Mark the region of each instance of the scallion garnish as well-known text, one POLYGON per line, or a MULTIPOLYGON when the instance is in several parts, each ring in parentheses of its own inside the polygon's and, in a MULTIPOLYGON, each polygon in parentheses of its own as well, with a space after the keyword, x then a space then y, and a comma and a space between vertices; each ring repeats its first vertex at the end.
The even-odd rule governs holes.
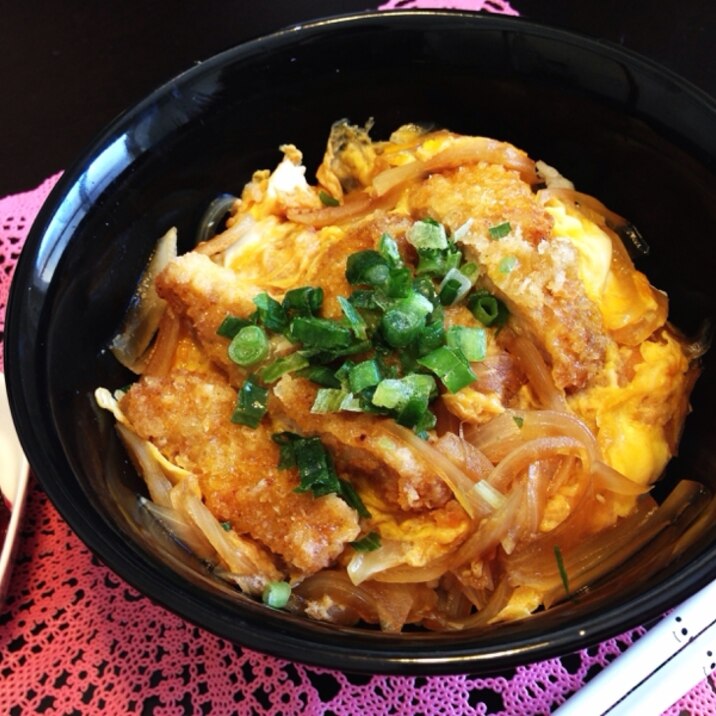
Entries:
POLYGON ((485 360, 487 347, 487 336, 484 329, 476 327, 469 327, 456 325, 450 327, 446 333, 446 342, 448 347, 458 349, 467 360, 472 362, 485 360))
POLYGON ((352 303, 343 296, 339 296, 338 301, 346 319, 354 335, 360 340, 367 340, 367 326, 365 321, 352 303))
POLYGON ((238 392, 236 404, 231 417, 232 422, 256 428, 267 411, 268 390, 258 383, 250 376, 244 382, 238 392))
POLYGON ((340 381, 336 378, 334 370, 324 365, 310 365, 305 368, 297 371, 295 375, 306 378, 319 385, 332 388, 339 388, 341 385, 340 381))
POLYGON ((297 317, 291 321, 288 335, 290 339, 300 342, 306 348, 313 348, 324 350, 347 348, 352 344, 352 331, 333 320, 314 317, 297 317))
POLYGON ((322 288, 308 286, 289 290, 285 295, 282 302, 282 306, 286 314, 290 318, 296 316, 313 316, 318 312, 322 305, 324 294, 322 288))
POLYGON ((326 206, 334 207, 340 204, 339 200, 324 190, 320 190, 318 195, 321 202, 326 206))
POLYGON ((517 266, 519 262, 517 258, 513 255, 509 255, 502 258, 498 264, 498 269, 502 274, 507 274, 514 270, 517 266))
POLYGON ((250 318, 242 318, 231 315, 226 316, 217 329, 217 335, 219 335, 231 339, 243 328, 250 325, 255 325, 257 316, 255 312, 250 318))
POLYGON ((431 219, 423 219, 414 223, 406 233, 406 240, 417 249, 448 249, 448 243, 447 235, 443 225, 431 219))
POLYGON ((441 346, 430 353, 418 359, 418 363, 435 373, 449 392, 454 393, 476 380, 476 376, 471 369, 468 362, 459 350, 445 346, 441 346))
POLYGON ((273 383, 286 373, 299 371, 309 366, 309 359, 297 351, 286 356, 280 357, 271 363, 263 367, 260 372, 260 376, 263 382, 268 383, 273 383))
POLYGON ((461 301, 468 293, 471 289, 473 284, 473 279, 457 268, 451 268, 446 274, 438 289, 438 293, 441 304, 445 306, 453 305, 461 301))
POLYGON ((273 608, 280 609, 285 607, 288 603, 292 591, 289 583, 281 581, 268 581, 265 586, 262 595, 262 600, 264 604, 273 608))
POLYGON ((506 236, 511 232, 511 224, 506 221, 488 228, 489 235, 493 240, 497 240, 506 236))
POLYGON ((475 292, 468 297, 467 302, 467 307, 480 322, 487 327, 503 325, 509 316, 509 312, 505 304, 495 296, 483 289, 475 292))
POLYGON ((280 452, 279 469, 286 469, 293 467, 298 468, 300 483, 294 490, 299 493, 309 491, 316 497, 334 493, 338 495, 363 517, 370 517, 370 514, 352 485, 338 477, 329 453, 318 437, 304 437, 288 431, 272 435, 272 439, 279 445, 280 452))
POLYGON ((240 329, 231 341, 228 347, 228 355, 233 362, 244 367, 253 365, 265 359, 269 352, 269 343, 268 338, 265 332, 261 327, 254 325, 249 325, 240 329))
POLYGON ((570 592, 568 576, 564 563, 562 554, 558 545, 554 545, 554 552, 555 558, 562 583, 566 594, 569 596, 570 592))
POLYGON ((376 359, 367 359, 350 368, 348 372, 348 381, 350 388, 353 393, 359 393, 368 388, 378 385, 383 378, 380 366, 376 359))
POLYGON ((264 292, 254 297, 253 301, 257 308, 258 318, 265 327, 270 330, 279 333, 284 333, 288 327, 288 318, 282 305, 266 293, 264 292))
POLYGON ((399 252, 398 246, 396 242, 389 234, 385 233, 381 237, 378 244, 378 251, 387 261, 391 268, 402 268, 403 262, 399 252))
POLYGON ((351 284, 366 284, 376 286, 382 285, 387 281, 390 271, 390 267, 387 260, 382 254, 377 251, 371 250, 363 250, 350 255, 347 260, 345 273, 347 281, 351 284))
POLYGON ((381 545, 380 535, 377 532, 373 531, 360 539, 352 542, 349 544, 357 551, 365 552, 377 550, 381 545))

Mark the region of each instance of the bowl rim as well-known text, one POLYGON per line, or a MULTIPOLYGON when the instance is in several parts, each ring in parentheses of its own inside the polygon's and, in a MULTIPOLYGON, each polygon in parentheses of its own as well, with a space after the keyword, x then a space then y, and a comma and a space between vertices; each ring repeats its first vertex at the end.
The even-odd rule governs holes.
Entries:
POLYGON ((178 84, 189 83, 229 62, 236 62, 272 48, 283 47, 326 32, 345 31, 370 22, 385 26, 408 22, 417 29, 433 29, 437 20, 445 30, 452 23, 469 24, 471 31, 499 31, 537 36, 579 46, 586 51, 616 59, 658 75, 716 114, 716 100, 692 83, 654 61, 615 44, 519 18, 442 10, 394 10, 341 14, 295 24, 226 49, 172 77, 122 113, 98 133, 54 187, 34 221, 17 264, 8 299, 6 325, 5 366, 12 417, 34 473, 55 507, 80 538, 105 564, 133 586, 170 611, 227 639, 227 632, 238 634, 236 623, 240 624, 241 637, 234 640, 246 647, 317 666, 370 673, 421 674, 465 673, 472 670, 486 673, 532 661, 561 655, 593 644, 656 618, 716 577, 716 547, 709 548, 680 570, 676 584, 659 585, 647 593, 558 629, 541 642, 515 639, 508 648, 459 646, 449 643, 449 636, 423 639, 412 634, 397 638, 375 634, 349 641, 335 630, 311 623, 311 633, 283 617, 251 612, 229 624, 226 616, 202 608, 203 592, 180 579, 173 569, 158 567, 146 555, 143 564, 128 554, 117 529, 111 524, 106 535, 97 531, 75 498, 55 475, 71 470, 66 461, 60 465, 49 425, 40 425, 29 409, 32 388, 23 374, 24 307, 38 255, 48 235, 51 222, 83 175, 89 163, 132 119, 178 84), (178 584, 186 589, 173 595, 173 604, 166 603, 167 589, 178 584), (416 653, 415 643, 421 643, 421 653, 416 653))

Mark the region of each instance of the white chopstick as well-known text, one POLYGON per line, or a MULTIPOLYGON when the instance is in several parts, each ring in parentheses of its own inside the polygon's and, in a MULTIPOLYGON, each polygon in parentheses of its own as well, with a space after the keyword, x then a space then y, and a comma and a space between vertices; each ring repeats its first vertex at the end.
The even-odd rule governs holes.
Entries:
POLYGON ((707 677, 716 667, 716 581, 711 583, 677 607, 554 712, 554 716, 626 716, 634 714, 641 716, 659 716, 682 696, 707 677))

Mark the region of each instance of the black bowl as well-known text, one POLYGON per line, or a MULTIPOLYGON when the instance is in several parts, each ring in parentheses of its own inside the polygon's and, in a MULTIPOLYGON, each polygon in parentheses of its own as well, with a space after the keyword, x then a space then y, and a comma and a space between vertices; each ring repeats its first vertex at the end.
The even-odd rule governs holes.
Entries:
MULTIPOLYGON (((184 617, 236 643, 292 659, 351 670, 402 673, 487 672, 577 650, 656 617, 716 577, 716 527, 679 560, 650 578, 622 580, 615 574, 583 598, 519 622, 472 633, 387 635, 366 629, 334 627, 275 611, 228 591, 206 573, 149 547, 136 505, 141 484, 115 437, 111 417, 96 410, 92 395, 96 386, 120 387, 128 377, 104 348, 118 327, 155 240, 174 224, 187 251, 204 208, 219 192, 238 192, 254 169, 276 166, 279 144, 292 141, 304 150, 307 166, 317 166, 331 122, 343 116, 360 123, 375 117, 373 135, 380 138, 407 121, 428 121, 457 131, 506 139, 558 168, 578 185, 636 223, 653 249, 639 267, 671 295, 673 319, 688 332, 716 312, 716 261, 711 242, 716 226, 716 103, 685 82, 647 60, 610 45, 519 20, 439 12, 400 12, 357 15, 314 22, 239 46, 198 65, 166 84, 113 123, 59 182, 35 222, 15 273, 7 318, 6 370, 14 419, 33 470, 56 507, 85 543, 132 585, 184 617)), ((716 488, 716 383, 710 354, 694 397, 679 458, 671 464, 663 486, 684 475, 716 488)))

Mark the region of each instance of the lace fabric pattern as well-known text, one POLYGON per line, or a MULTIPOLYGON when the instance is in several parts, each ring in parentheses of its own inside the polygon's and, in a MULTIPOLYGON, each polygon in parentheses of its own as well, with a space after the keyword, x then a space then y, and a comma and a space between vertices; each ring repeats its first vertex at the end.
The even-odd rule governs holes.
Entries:
MULTIPOLYGON (((332 714, 340 716, 391 714, 527 716, 550 713, 647 631, 642 626, 588 649, 487 677, 468 675, 425 677, 355 675, 291 662, 244 649, 183 620, 141 594, 103 564, 79 541, 34 480, 29 492, 24 523, 8 597, 0 609, 0 713, 15 716, 44 713, 83 716, 100 713, 169 716, 195 714, 266 714, 273 716, 299 714, 332 714)), ((0 199, 0 330, 4 329, 4 317, 12 273, 33 220, 60 174, 53 175, 34 190, 0 199)), ((716 683, 712 675, 663 713, 667 716, 716 714, 716 683)), ((478 10, 517 16, 509 3, 501 0, 445 1, 391 0, 380 8, 434 7, 478 10)))

